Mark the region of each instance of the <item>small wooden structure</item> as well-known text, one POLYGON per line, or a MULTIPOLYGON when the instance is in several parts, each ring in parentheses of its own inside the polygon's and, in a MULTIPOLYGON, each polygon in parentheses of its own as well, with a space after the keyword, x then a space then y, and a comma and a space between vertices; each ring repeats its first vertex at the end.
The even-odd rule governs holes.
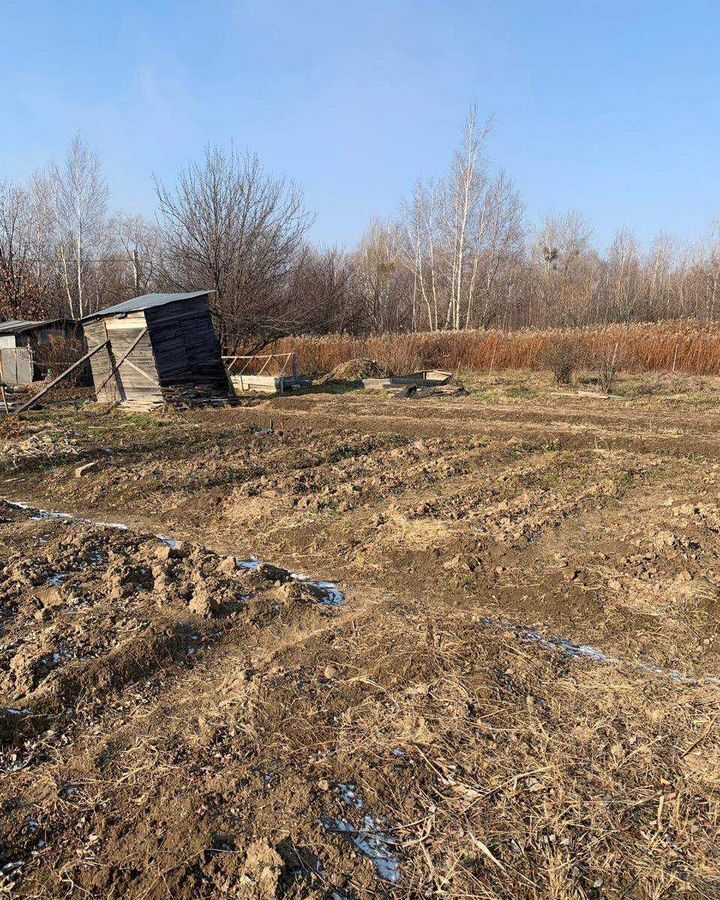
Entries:
POLYGON ((89 315, 83 320, 97 400, 103 402, 117 402, 137 408, 147 408, 169 399, 188 398, 228 397, 229 387, 218 340, 213 327, 208 298, 212 290, 189 293, 165 294, 156 293, 145 295, 89 315))
POLYGON ((296 390, 310 385, 309 379, 298 376, 297 358, 294 353, 246 356, 227 356, 223 357, 231 383, 236 394, 244 392, 277 393, 283 394, 286 390, 296 390))
POLYGON ((0 322, 0 381, 7 385, 26 385, 41 379, 47 374, 39 358, 39 349, 54 337, 69 339, 76 333, 77 326, 69 319, 61 319, 38 321, 15 321, 0 322))

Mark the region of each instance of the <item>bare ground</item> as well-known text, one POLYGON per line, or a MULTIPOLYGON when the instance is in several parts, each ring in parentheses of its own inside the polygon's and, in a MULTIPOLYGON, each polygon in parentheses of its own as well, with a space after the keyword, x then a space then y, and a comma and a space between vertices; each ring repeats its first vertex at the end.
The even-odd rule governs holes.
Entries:
POLYGON ((204 898, 209 897, 717 897, 720 889, 717 833, 720 815, 720 586, 718 384, 626 385, 628 400, 598 400, 557 389, 536 376, 477 380, 470 397, 397 400, 375 395, 317 393, 225 411, 128 417, 100 409, 42 414, 0 426, 0 496, 81 519, 50 518, 14 506, 0 506, 0 738, 2 749, 0 876, 5 892, 20 897, 204 898), (92 460, 98 468, 77 479, 73 469, 92 460), (254 556, 281 568, 239 565, 254 556), (130 531, 94 524, 125 523, 130 531))

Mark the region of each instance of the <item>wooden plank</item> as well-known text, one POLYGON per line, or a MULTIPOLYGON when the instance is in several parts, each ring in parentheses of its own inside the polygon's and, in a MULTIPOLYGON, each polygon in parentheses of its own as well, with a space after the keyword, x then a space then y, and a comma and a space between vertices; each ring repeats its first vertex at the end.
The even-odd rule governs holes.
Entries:
POLYGON ((17 384, 28 384, 32 383, 34 376, 34 368, 32 352, 30 347, 19 347, 15 350, 16 356, 16 362, 17 384))
POLYGON ((106 321, 113 354, 119 357, 124 356, 122 363, 116 368, 122 394, 123 404, 132 403, 141 397, 143 402, 150 400, 161 400, 155 356, 150 337, 149 323, 142 311, 123 318, 114 317, 106 321))
POLYGON ((15 361, 15 347, 0 350, 0 364, 3 374, 3 380, 8 384, 17 385, 17 375, 15 361))
POLYGON ((146 372, 137 366, 131 361, 129 359, 125 359, 125 364, 133 369, 154 386, 159 387, 159 383, 154 379, 146 372))
POLYGON ((44 389, 15 411, 18 414, 29 409, 51 390, 57 384, 66 377, 86 362, 100 350, 104 348, 107 344, 102 344, 86 354, 72 365, 59 376, 52 381, 44 389))
POLYGON ((144 312, 141 311, 127 314, 121 317, 115 316, 110 317, 104 320, 106 327, 108 331, 123 330, 132 330, 135 328, 141 328, 145 327, 146 323, 144 312))

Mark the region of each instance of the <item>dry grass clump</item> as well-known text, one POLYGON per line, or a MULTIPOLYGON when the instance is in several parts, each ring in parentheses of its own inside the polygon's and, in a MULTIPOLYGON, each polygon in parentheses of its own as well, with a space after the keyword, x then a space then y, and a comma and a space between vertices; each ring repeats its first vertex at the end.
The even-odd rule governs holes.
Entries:
POLYGON ((647 380, 637 387, 636 391, 637 395, 674 394, 682 395, 691 394, 705 394, 717 391, 717 385, 712 383, 700 376, 677 375, 672 373, 661 373, 647 380))
POLYGON ((351 360, 339 364, 322 380, 325 382, 343 382, 356 381, 365 378, 376 378, 383 377, 388 373, 372 359, 366 359, 360 358, 351 360))
POLYGON ((30 460, 73 458, 81 452, 77 440, 77 435, 67 429, 36 422, 23 421, 14 416, 0 418, 0 471, 4 468, 14 468, 22 462, 30 460))
POLYGON ((720 712, 720 693, 717 688, 680 686, 669 679, 567 660, 566 657, 468 619, 415 619, 417 638, 414 647, 406 634, 375 636, 375 658, 361 678, 378 689, 346 712, 337 752, 372 799, 369 804, 391 816, 406 864, 405 896, 594 898, 618 896, 656 897, 673 895, 714 896, 720 886, 720 863, 713 845, 720 818, 720 765, 714 724, 720 712), (395 758, 395 767, 380 762, 395 758))
POLYGON ((362 357, 374 359, 392 375, 422 368, 474 371, 545 368, 544 360, 557 344, 574 344, 577 368, 592 368, 599 353, 611 355, 617 343, 625 372, 661 371, 700 375, 720 375, 720 324, 684 320, 657 323, 540 331, 531 329, 509 332, 496 330, 386 335, 364 338, 343 335, 289 338, 282 341, 274 348, 278 352, 296 352, 303 372, 313 374, 329 372, 342 362, 362 357))

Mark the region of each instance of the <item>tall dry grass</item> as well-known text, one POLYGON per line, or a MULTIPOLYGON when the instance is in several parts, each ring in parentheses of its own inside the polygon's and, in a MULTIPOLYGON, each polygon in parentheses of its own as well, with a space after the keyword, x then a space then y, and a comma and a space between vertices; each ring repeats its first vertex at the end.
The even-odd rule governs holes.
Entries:
POLYGON ((573 339, 577 343, 577 368, 595 368, 598 357, 612 352, 617 343, 623 369, 630 372, 673 371, 695 375, 720 375, 720 324, 685 320, 656 323, 544 331, 526 330, 503 332, 498 330, 384 335, 366 338, 339 335, 283 339, 273 349, 277 352, 296 352, 302 373, 314 375, 331 371, 337 364, 356 358, 371 358, 393 374, 424 368, 473 371, 546 368, 545 358, 554 344, 573 339))

